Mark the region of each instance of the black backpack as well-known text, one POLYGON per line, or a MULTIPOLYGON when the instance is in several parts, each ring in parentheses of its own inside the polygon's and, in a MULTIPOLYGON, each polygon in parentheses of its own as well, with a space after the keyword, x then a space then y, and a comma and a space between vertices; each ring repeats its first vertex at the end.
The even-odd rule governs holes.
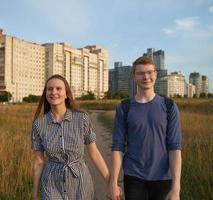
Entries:
MULTIPOLYGON (((124 113, 123 118, 125 125, 126 132, 127 134, 128 128, 127 119, 129 110, 130 108, 130 99, 125 99, 121 101, 121 106, 123 113, 124 113)), ((167 109, 167 119, 168 121, 170 119, 171 111, 172 106, 173 108, 174 102, 172 99, 166 97, 164 97, 164 101, 167 109)))

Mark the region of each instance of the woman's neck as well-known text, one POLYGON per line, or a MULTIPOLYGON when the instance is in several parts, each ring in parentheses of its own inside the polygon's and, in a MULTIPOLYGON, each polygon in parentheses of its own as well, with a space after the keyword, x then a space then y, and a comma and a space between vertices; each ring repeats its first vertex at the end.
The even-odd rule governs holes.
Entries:
POLYGON ((62 121, 64 118, 64 116, 66 112, 66 107, 64 106, 51 106, 51 111, 54 116, 54 117, 56 120, 57 121, 62 121))

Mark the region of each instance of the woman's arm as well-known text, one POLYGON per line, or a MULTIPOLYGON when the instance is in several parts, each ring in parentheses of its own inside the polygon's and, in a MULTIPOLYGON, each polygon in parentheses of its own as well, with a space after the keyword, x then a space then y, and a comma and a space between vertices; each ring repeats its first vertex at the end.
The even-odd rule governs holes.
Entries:
POLYGON ((91 143, 86 145, 88 153, 91 159, 100 173, 104 179, 106 183, 107 184, 108 184, 109 178, 109 171, 107 166, 105 162, 96 145, 96 143, 91 143))
POLYGON ((42 173, 45 161, 44 160, 44 153, 40 151, 34 151, 34 160, 32 172, 33 172, 33 187, 32 192, 33 200, 39 200, 39 190, 40 180, 42 173))

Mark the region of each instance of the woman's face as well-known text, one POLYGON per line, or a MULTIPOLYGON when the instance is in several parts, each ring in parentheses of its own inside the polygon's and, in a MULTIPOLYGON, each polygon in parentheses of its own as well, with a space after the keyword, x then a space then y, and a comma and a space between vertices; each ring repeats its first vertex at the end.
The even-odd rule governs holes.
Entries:
POLYGON ((53 78, 47 82, 46 93, 46 98, 50 105, 54 106, 63 105, 65 106, 65 99, 67 98, 65 86, 64 82, 62 80, 55 78, 53 78))

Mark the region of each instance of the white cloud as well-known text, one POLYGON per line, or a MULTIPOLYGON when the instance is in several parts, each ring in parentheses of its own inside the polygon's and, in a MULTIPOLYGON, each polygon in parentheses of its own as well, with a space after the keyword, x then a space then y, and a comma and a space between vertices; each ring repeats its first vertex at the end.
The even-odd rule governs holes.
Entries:
POLYGON ((85 7, 81 1, 69 0, 63 0, 63 3, 59 1, 55 0, 44 0, 46 1, 38 0, 33 0, 32 2, 33 6, 37 9, 37 11, 44 15, 46 19, 48 19, 51 24, 57 29, 61 32, 68 34, 74 34, 76 35, 86 31, 86 30, 90 29, 91 25, 89 17, 85 7))
POLYGON ((166 35, 174 37, 189 38, 187 37, 194 38, 206 38, 213 37, 213 26, 211 25, 202 25, 199 17, 189 17, 187 18, 179 19, 175 20, 174 25, 172 26, 163 28, 162 30, 166 35))
POLYGON ((178 19, 175 21, 175 28, 178 30, 191 30, 196 26, 199 24, 199 17, 188 17, 190 18, 178 19))
POLYGON ((209 7, 209 12, 212 13, 213 13, 213 6, 209 7))

